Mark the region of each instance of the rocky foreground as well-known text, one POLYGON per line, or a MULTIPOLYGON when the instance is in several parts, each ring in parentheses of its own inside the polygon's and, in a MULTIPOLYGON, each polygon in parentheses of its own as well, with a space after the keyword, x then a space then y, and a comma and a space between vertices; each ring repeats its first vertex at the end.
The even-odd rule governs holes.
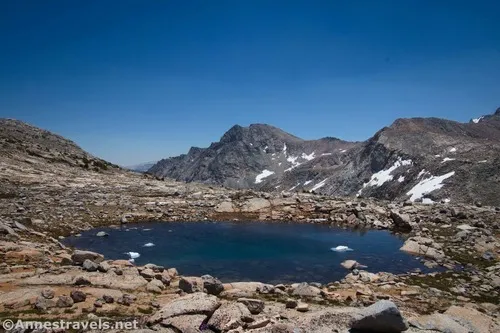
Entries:
POLYGON ((0 320, 9 319, 138 320, 142 331, 176 332, 345 332, 349 330, 391 332, 499 332, 500 266, 500 213, 498 208, 450 203, 428 205, 406 202, 386 202, 369 199, 335 198, 307 193, 242 191, 162 180, 121 170, 83 153, 70 144, 56 149, 53 140, 46 145, 29 142, 30 137, 46 137, 42 131, 18 141, 8 138, 1 143, 0 177, 0 320), (131 262, 104 258, 99 254, 66 248, 59 242, 62 238, 98 226, 143 221, 198 221, 205 220, 264 220, 330 224, 353 228, 370 228, 387 229, 404 234, 407 240, 401 249, 420 257, 427 267, 439 269, 439 273, 410 272, 400 275, 370 271, 369 263, 344 262, 346 278, 324 285, 310 282, 287 285, 269 285, 257 282, 236 282, 223 285, 215 276, 187 277, 173 268, 161 267, 151 264, 136 268, 131 262))
POLYGON ((439 332, 499 332, 498 306, 500 285, 499 242, 499 211, 491 207, 448 205, 427 205, 381 202, 370 200, 333 198, 301 193, 275 193, 245 192, 158 180, 126 172, 80 172, 72 168, 55 166, 50 175, 43 173, 36 176, 24 169, 20 172, 4 166, 2 172, 9 175, 10 188, 1 197, 0 255, 2 259, 0 279, 0 317, 5 318, 78 318, 83 320, 100 318, 125 319, 138 318, 143 328, 166 332, 287 332, 341 332, 353 328, 390 332, 431 330, 439 332), (129 262, 104 258, 98 254, 64 248, 58 239, 97 226, 144 220, 175 221, 195 221, 204 219, 225 220, 246 219, 324 223, 360 228, 382 228, 407 233, 408 239, 402 249, 421 257, 427 266, 445 268, 444 272, 426 275, 416 272, 398 276, 381 272, 368 272, 357 268, 366 263, 345 262, 346 278, 328 284, 300 283, 289 285, 268 285, 256 282, 239 282, 224 284, 212 277, 184 277, 173 268, 159 267, 153 264, 138 268, 129 262))

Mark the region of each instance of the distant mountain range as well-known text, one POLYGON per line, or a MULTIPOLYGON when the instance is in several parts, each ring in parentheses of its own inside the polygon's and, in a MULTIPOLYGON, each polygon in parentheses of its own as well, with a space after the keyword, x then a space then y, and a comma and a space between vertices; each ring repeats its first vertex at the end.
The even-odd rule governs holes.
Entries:
POLYGON ((147 172, 158 177, 167 177, 182 181, 216 184, 234 188, 273 191, 311 191, 324 194, 348 196, 369 196, 384 199, 422 201, 428 203, 439 201, 481 202, 485 204, 500 205, 500 112, 500 108, 493 114, 480 117, 465 123, 436 118, 397 119, 393 124, 380 130, 371 138, 363 142, 349 142, 331 137, 314 140, 303 140, 278 128, 263 124, 253 124, 248 127, 234 126, 224 134, 219 142, 212 143, 208 148, 192 147, 187 154, 161 160, 150 168, 147 172))
POLYGON ((145 173, 146 172, 158 162, 159 161, 154 161, 152 162, 147 162, 135 165, 130 166, 126 166, 123 168, 128 169, 133 171, 145 173))
MULTIPOLYGON (((371 197, 390 200, 408 200, 429 203, 440 201, 479 203, 500 206, 500 108, 494 114, 483 116, 464 123, 435 118, 398 119, 391 125, 382 129, 365 142, 349 142, 331 137, 314 140, 304 140, 275 127, 262 124, 255 124, 248 127, 234 126, 223 135, 219 142, 213 143, 207 148, 191 148, 187 154, 162 160, 150 167, 148 173, 160 178, 165 177, 187 182, 200 182, 233 188, 283 192, 306 191, 329 195, 371 197)), ((0 119, 0 155, 3 163, 36 170, 43 173, 52 172, 61 165, 103 173, 123 172, 117 166, 95 157, 84 151, 73 142, 55 134, 13 119, 0 119)), ((150 166, 146 163, 129 168, 143 172, 150 166)))

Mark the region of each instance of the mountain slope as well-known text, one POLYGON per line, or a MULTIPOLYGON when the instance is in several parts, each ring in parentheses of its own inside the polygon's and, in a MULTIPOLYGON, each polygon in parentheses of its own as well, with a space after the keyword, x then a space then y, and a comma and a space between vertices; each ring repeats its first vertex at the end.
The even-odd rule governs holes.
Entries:
POLYGON ((117 168, 117 166, 95 157, 91 155, 83 150, 73 142, 58 135, 42 129, 38 128, 17 120, 0 118, 0 154, 2 157, 2 165, 7 166, 18 165, 18 167, 28 166, 35 169, 56 171, 57 167, 62 166, 74 166, 89 170, 98 171, 104 171, 110 168, 117 168))
POLYGON ((248 127, 234 126, 224 134, 219 142, 213 143, 206 149, 192 147, 188 154, 159 161, 149 172, 159 177, 169 177, 188 182, 192 181, 217 184, 235 188, 259 188, 266 181, 273 179, 279 179, 292 170, 314 159, 319 158, 348 149, 356 145, 333 138, 309 141, 301 139, 272 126, 260 124, 253 124, 248 127))
POLYGON ((207 148, 193 148, 185 155, 162 160, 147 172, 160 177, 170 177, 180 181, 212 183, 235 188, 248 188, 272 191, 296 191, 303 190, 332 195, 355 196, 368 196, 392 200, 396 199, 429 202, 440 200, 451 200, 463 202, 481 201, 486 204, 500 204, 500 148, 500 108, 495 114, 482 117, 468 123, 463 123, 435 118, 398 119, 390 126, 382 129, 365 142, 348 142, 333 138, 314 140, 303 140, 272 126, 257 124, 247 127, 235 126, 225 133, 219 142, 213 143, 207 148))

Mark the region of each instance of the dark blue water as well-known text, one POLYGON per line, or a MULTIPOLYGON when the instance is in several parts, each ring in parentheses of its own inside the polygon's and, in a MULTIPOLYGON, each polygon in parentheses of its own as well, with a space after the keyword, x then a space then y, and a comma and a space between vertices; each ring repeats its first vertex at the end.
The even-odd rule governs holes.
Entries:
POLYGON ((224 282, 235 281, 257 281, 273 283, 298 282, 302 281, 327 283, 343 278, 348 272, 339 265, 343 260, 352 259, 368 266, 367 270, 373 272, 385 271, 395 273, 401 273, 419 268, 426 272, 425 267, 414 257, 399 251, 404 241, 387 231, 352 231, 323 225, 283 223, 246 222, 165 222, 153 223, 129 224, 118 229, 108 228, 95 229, 84 233, 79 237, 70 237, 65 240, 65 244, 81 249, 92 250, 103 254, 110 259, 130 259, 128 252, 136 252, 141 255, 134 262, 139 265, 148 263, 177 268, 182 275, 199 275, 208 274, 218 277, 224 282), (330 250, 339 245, 349 246, 353 251, 340 253, 330 250), (109 237, 96 237, 97 231, 106 231, 109 237), (154 247, 144 247, 148 243, 154 243, 154 247))

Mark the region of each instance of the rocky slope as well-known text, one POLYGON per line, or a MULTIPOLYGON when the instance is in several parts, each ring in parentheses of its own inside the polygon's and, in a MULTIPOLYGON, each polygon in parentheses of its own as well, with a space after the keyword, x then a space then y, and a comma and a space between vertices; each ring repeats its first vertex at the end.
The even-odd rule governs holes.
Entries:
POLYGON ((207 148, 193 148, 185 155, 162 160, 150 169, 149 173, 159 177, 169 177, 180 181, 218 184, 233 188, 248 188, 269 191, 310 191, 330 195, 355 196, 369 196, 383 199, 421 201, 429 203, 441 200, 472 203, 476 201, 492 205, 500 204, 500 142, 500 108, 495 114, 481 117, 465 124, 437 118, 398 119, 390 126, 382 129, 366 142, 347 142, 333 138, 314 140, 303 140, 274 127, 260 124, 251 125, 247 128, 234 126, 217 143, 213 143, 207 148))

